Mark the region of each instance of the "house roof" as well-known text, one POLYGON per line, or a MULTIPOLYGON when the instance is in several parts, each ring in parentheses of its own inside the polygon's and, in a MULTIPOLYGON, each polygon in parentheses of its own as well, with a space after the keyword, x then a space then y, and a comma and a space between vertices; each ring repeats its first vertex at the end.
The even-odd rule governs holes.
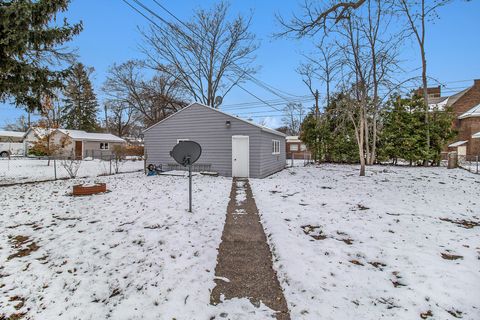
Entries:
POLYGON ((286 136, 286 138, 285 138, 287 142, 301 142, 301 139, 300 141, 299 136, 286 136))
POLYGON ((5 137, 19 138, 23 138, 25 134, 25 132, 9 131, 4 130, 0 130, 0 136, 5 137))
POLYGON ((80 130, 60 129, 55 130, 69 136, 70 138, 75 140, 90 141, 97 141, 114 142, 118 142, 122 143, 126 141, 125 140, 114 135, 107 133, 91 133, 84 131, 80 130))
POLYGON ((466 93, 474 86, 471 86, 449 97, 448 96, 448 101, 447 105, 450 106, 451 106, 466 93))
POLYGON ((220 113, 224 115, 243 122, 259 128, 263 131, 266 132, 274 134, 279 136, 286 137, 286 135, 280 132, 266 127, 247 120, 241 118, 237 116, 232 115, 206 105, 196 102, 195 102, 182 109, 171 115, 151 126, 144 130, 142 132, 146 132, 152 128, 162 123, 168 119, 175 116, 195 105, 198 105, 213 111, 220 113))
POLYGON ((451 106, 466 93, 470 90, 473 86, 465 89, 455 94, 450 96, 438 97, 429 98, 428 102, 430 109, 436 108, 440 110, 443 110, 446 106, 449 107, 451 106))
POLYGON ((451 147, 451 148, 460 146, 465 144, 469 142, 467 141, 458 141, 453 143, 447 146, 450 147, 451 147))
POLYGON ((37 137, 41 139, 45 137, 48 134, 54 131, 56 129, 49 128, 49 129, 41 127, 30 127, 24 135, 25 136, 29 135, 27 134, 29 133, 33 131, 33 132, 37 137))
POLYGON ((458 119, 462 119, 472 117, 480 117, 480 103, 458 117, 458 119))
POLYGON ((448 104, 449 98, 450 97, 435 97, 433 98, 429 98, 429 104, 430 110, 438 109, 439 110, 444 110, 445 106, 448 104))
POLYGON ((480 132, 478 132, 474 134, 473 133, 472 138, 480 138, 480 132))

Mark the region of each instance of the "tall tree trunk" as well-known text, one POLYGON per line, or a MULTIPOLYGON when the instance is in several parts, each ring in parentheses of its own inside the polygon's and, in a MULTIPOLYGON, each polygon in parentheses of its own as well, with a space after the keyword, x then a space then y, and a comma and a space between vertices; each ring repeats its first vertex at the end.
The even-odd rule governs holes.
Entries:
POLYGON ((364 124, 365 130, 364 128, 365 142, 365 148, 366 164, 369 165, 370 165, 370 150, 369 139, 369 123, 367 119, 366 113, 366 109, 363 110, 365 110, 363 116, 364 120, 364 124))
POLYGON ((372 141, 372 148, 370 160, 371 163, 369 164, 373 165, 376 161, 376 152, 377 134, 377 118, 376 120, 377 115, 377 111, 375 111, 373 116, 373 120, 372 127, 373 125, 372 132, 372 136, 373 134, 372 141))
POLYGON ((365 164, 364 143, 364 138, 365 124, 365 120, 363 115, 363 111, 359 114, 361 114, 359 129, 360 130, 359 135, 359 139, 358 143, 360 162, 360 176, 365 176, 365 164))
POLYGON ((421 50, 422 56, 422 76, 423 92, 423 96, 425 107, 425 115, 426 137, 426 158, 424 161, 424 166, 428 166, 428 162, 430 150, 430 137, 429 118, 429 114, 428 93, 427 70, 427 62, 426 60, 424 47, 422 46, 421 50))

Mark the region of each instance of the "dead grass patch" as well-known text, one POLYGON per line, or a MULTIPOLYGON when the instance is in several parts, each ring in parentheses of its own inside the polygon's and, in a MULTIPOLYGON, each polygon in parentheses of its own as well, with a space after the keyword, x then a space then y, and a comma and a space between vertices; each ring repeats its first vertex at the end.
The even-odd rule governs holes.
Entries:
POLYGON ((303 225, 301 227, 304 233, 309 236, 316 240, 324 240, 328 237, 325 235, 324 235, 322 230, 318 230, 322 227, 321 226, 309 225, 303 225))
POLYGON ((454 220, 447 218, 440 218, 440 220, 447 222, 449 222, 455 224, 460 227, 466 228, 467 229, 471 229, 475 227, 479 227, 480 226, 480 222, 474 221, 472 219, 472 221, 461 219, 463 220, 454 220))
POLYGON ((463 256, 453 254, 445 253, 441 253, 442 258, 448 260, 454 260, 463 259, 463 256))
POLYGON ((10 260, 14 258, 18 258, 27 256, 36 251, 39 249, 39 246, 28 237, 27 236, 17 235, 18 236, 10 237, 10 241, 13 246, 14 249, 18 249, 19 250, 15 253, 7 257, 7 260, 10 260))

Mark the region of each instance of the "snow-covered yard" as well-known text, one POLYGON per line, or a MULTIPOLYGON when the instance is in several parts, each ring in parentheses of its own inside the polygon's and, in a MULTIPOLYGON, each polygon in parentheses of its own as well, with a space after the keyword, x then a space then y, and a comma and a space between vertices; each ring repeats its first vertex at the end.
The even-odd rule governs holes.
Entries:
POLYGON ((210 290, 215 286, 214 279, 217 251, 221 238, 231 183, 231 179, 200 176, 194 177, 195 188, 194 213, 188 213, 188 180, 183 177, 162 176, 146 177, 140 172, 115 176, 50 182, 0 188, 1 215, 0 222, 0 320, 13 314, 22 315, 27 319, 208 319, 224 312, 235 319, 265 319, 266 308, 256 309, 245 299, 237 299, 214 307, 210 305, 210 290), (89 183, 96 181, 106 182, 111 192, 89 197, 73 197, 67 194, 79 180, 89 183))
MULTIPOLYGON (((0 159, 0 185, 21 182, 29 182, 36 181, 53 180, 55 177, 54 161, 51 161, 49 166, 47 160, 20 158, 12 158, 11 160, 7 159, 0 159)), ((78 172, 77 177, 95 177, 101 175, 105 175, 116 172, 113 164, 110 168, 110 161, 105 161, 97 160, 82 160, 78 172)), ((129 160, 119 164, 119 172, 130 172, 143 170, 144 166, 143 160, 129 160)), ((67 172, 62 165, 62 161, 56 160, 56 170, 58 178, 64 178, 69 176, 67 172)))
MULTIPOLYGON (((249 179, 275 259, 274 263, 293 319, 455 319, 479 319, 480 269, 480 178, 466 171, 441 168, 368 167, 368 177, 360 178, 355 166, 324 165, 290 168, 266 179, 249 179)), ((232 179, 195 175, 194 180, 194 213, 188 213, 187 178, 177 176, 145 177, 141 172, 121 175, 58 181, 0 188, 0 319, 15 314, 24 315, 24 319, 214 319, 269 319, 272 311, 262 305, 258 310, 245 299, 237 299, 214 306, 210 305, 210 292, 214 286, 217 249, 220 244, 232 179), (109 193, 89 197, 73 197, 68 194, 78 182, 107 182, 109 193)))
POLYGON ((277 270, 293 319, 473 319, 480 319, 480 177, 460 169, 391 167, 387 166, 368 168, 366 177, 358 177, 358 168, 353 166, 324 165, 316 167, 291 168, 264 180, 250 180, 267 236, 275 256, 274 266, 277 270))

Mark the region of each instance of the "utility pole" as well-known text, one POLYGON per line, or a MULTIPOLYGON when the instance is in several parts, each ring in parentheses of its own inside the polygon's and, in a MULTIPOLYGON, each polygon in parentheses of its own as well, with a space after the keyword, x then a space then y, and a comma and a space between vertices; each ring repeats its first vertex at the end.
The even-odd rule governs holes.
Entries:
POLYGON ((108 108, 106 102, 104 105, 105 124, 105 131, 108 132, 109 132, 108 119, 108 108))
POLYGON ((319 118, 319 93, 318 88, 315 92, 315 114, 317 122, 318 122, 319 118))

